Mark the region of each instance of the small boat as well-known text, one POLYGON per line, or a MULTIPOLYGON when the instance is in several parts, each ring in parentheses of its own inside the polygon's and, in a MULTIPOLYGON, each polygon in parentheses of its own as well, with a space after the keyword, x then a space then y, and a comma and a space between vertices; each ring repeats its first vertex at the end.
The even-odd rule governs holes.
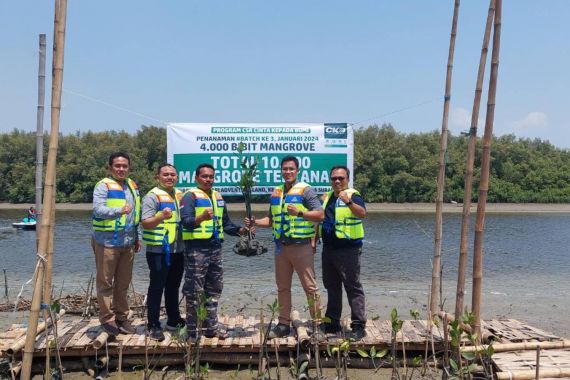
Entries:
POLYGON ((32 218, 24 217, 21 222, 12 223, 12 227, 14 228, 26 230, 35 230, 36 228, 36 220, 32 218))

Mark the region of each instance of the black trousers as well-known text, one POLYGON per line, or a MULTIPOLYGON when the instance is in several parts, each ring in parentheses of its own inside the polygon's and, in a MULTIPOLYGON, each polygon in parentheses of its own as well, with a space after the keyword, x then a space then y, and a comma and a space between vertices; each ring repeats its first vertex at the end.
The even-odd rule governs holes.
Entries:
POLYGON ((146 254, 147 263, 150 271, 150 278, 147 296, 148 318, 148 323, 149 327, 160 327, 160 306, 163 293, 165 300, 165 307, 168 320, 174 323, 179 321, 181 317, 179 309, 179 290, 184 269, 184 257, 181 252, 171 254, 171 265, 166 267, 165 254, 148 252, 146 254))
POLYGON ((361 247, 335 248, 325 245, 322 254, 322 262, 323 282, 328 294, 328 301, 325 316, 331 319, 331 324, 339 324, 342 316, 342 288, 344 285, 351 311, 352 329, 356 326, 360 326, 364 327, 366 323, 365 308, 365 297, 362 285, 360 281, 361 247))

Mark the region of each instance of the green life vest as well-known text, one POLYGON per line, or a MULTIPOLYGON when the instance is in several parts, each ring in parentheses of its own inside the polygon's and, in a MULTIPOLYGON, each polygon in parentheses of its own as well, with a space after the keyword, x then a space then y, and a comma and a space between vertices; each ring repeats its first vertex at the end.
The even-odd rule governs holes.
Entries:
POLYGON ((283 198, 284 192, 284 185, 277 186, 272 193, 270 203, 271 201, 270 209, 272 217, 272 224, 274 239, 279 239, 282 235, 286 237, 299 239, 304 238, 310 238, 315 236, 315 232, 314 223, 301 217, 288 215, 287 206, 291 204, 295 205, 299 211, 305 212, 309 210, 302 204, 303 195, 304 191, 309 185, 305 183, 299 182, 292 187, 283 198))
MULTIPOLYGON (((352 240, 364 238, 364 232, 362 219, 355 216, 347 205, 339 198, 337 198, 335 208, 335 234, 338 239, 350 239, 352 240)), ((333 193, 332 191, 324 195, 323 208, 326 209, 328 203, 333 193)), ((349 197, 350 200, 354 194, 359 195, 361 194, 355 189, 346 189, 345 191, 349 197)), ((320 234, 322 237, 322 222, 320 225, 320 234)))
POLYGON ((214 212, 214 218, 210 220, 205 220, 197 227, 191 230, 189 230, 183 227, 183 240, 205 239, 209 239, 213 236, 221 240, 224 238, 223 229, 223 214, 225 206, 225 203, 221 195, 216 191, 212 189, 212 199, 203 191, 198 188, 193 188, 187 191, 191 192, 194 197, 194 202, 195 216, 197 217, 203 213, 207 209, 212 208, 214 212))
POLYGON ((149 191, 149 194, 154 194, 157 196, 159 203, 158 211, 156 215, 160 215, 166 207, 172 209, 172 215, 171 217, 160 222, 157 226, 152 229, 143 229, 143 241, 148 245, 161 246, 165 241, 165 236, 168 236, 168 244, 173 244, 177 237, 177 227, 180 219, 179 216, 179 204, 182 194, 180 190, 174 188, 174 192, 175 198, 173 199, 169 193, 157 187, 156 187, 149 191))
MULTIPOLYGON (((101 183, 105 183, 107 187, 107 193, 106 206, 110 208, 122 208, 126 203, 126 195, 123 186, 113 179, 111 178, 105 178, 97 183, 96 187, 101 183)), ((113 232, 124 230, 126 226, 126 214, 124 214, 114 219, 103 219, 93 216, 92 224, 94 231, 113 232)), ((135 206, 133 210, 134 214, 134 226, 137 227, 140 220, 140 197, 137 185, 134 181, 129 178, 125 181, 135 200, 135 206)))

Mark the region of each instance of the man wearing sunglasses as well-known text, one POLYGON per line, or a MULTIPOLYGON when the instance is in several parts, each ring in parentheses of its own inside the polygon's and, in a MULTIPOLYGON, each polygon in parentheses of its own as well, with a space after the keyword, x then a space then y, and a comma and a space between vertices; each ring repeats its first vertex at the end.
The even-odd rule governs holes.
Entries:
POLYGON ((325 316, 331 321, 322 324, 321 328, 324 333, 336 333, 341 331, 342 295, 342 286, 344 285, 351 310, 351 332, 348 336, 358 340, 366 335, 365 297, 360 279, 361 253, 364 234, 362 220, 366 214, 365 202, 358 191, 349 187, 349 169, 345 166, 334 166, 330 172, 332 191, 323 196, 323 207, 325 211, 325 220, 321 223, 320 234, 323 242, 322 261, 323 283, 328 293, 328 301, 325 316))

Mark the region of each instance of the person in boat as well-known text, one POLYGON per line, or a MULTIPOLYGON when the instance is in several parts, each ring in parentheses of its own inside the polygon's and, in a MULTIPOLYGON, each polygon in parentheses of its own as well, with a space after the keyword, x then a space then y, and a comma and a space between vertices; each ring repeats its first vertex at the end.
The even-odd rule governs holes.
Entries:
POLYGON ((320 226, 319 234, 323 241, 322 260, 322 266, 323 284, 328 294, 328 300, 325 315, 325 322, 320 326, 324 333, 337 333, 342 330, 341 325, 343 286, 347 294, 348 303, 351 309, 351 328, 350 337, 359 340, 366 335, 365 295, 360 279, 361 256, 364 234, 362 219, 366 216, 366 207, 363 199, 358 191, 349 187, 349 169, 343 165, 331 168, 330 175, 332 191, 323 195, 323 206, 326 217, 320 226))
POLYGON ((131 323, 127 318, 129 310, 127 294, 132 277, 132 272, 135 252, 139 252, 141 247, 138 227, 140 216, 140 197, 137 185, 129 176, 131 160, 126 152, 115 152, 109 156, 108 164, 109 176, 99 181, 95 186, 93 194, 93 226, 92 247, 95 255, 96 271, 96 288, 99 307, 99 319, 103 329, 110 335, 117 335, 121 332, 127 334, 133 334, 135 330, 131 323))
POLYGON ((184 257, 185 269, 183 293, 186 298, 186 323, 189 340, 197 339, 198 330, 197 315, 198 309, 205 300, 207 315, 203 322, 204 336, 209 337, 216 337, 220 339, 226 339, 230 334, 219 327, 217 313, 218 301, 221 295, 223 287, 223 275, 222 244, 224 240, 224 234, 239 236, 247 233, 247 229, 231 222, 223 197, 213 188, 215 169, 211 164, 203 163, 196 168, 195 175, 195 180, 198 186, 187 191, 183 196, 180 207, 181 213, 181 222, 183 229, 183 238, 185 246, 184 257))
POLYGON ((315 224, 323 220, 324 214, 320 201, 314 189, 308 184, 296 181, 299 171, 299 160, 293 156, 285 156, 281 162, 281 175, 285 184, 276 187, 271 197, 269 216, 260 219, 246 220, 246 226, 251 225, 261 227, 272 228, 276 246, 275 257, 275 278, 278 292, 279 314, 279 322, 269 333, 270 338, 288 336, 290 332, 292 301, 291 288, 293 272, 297 272, 308 301, 311 316, 315 318, 320 310, 320 299, 314 267, 314 255, 312 239, 315 235, 315 224))
POLYGON ((157 170, 156 178, 158 185, 149 191, 142 199, 141 214, 141 223, 143 227, 143 240, 146 245, 146 258, 149 269, 149 285, 147 295, 147 304, 148 312, 147 319, 149 339, 160 341, 165 339, 164 333, 159 320, 162 295, 164 295, 167 318, 165 328, 172 331, 184 327, 185 323, 180 314, 179 307, 179 290, 184 269, 184 264, 182 232, 180 225, 180 209, 179 204, 183 193, 174 187, 178 183, 177 169, 172 165, 164 162, 157 170))
POLYGON ((34 206, 31 206, 27 211, 27 216, 28 222, 31 222, 36 221, 37 215, 37 214, 36 210, 34 206))

